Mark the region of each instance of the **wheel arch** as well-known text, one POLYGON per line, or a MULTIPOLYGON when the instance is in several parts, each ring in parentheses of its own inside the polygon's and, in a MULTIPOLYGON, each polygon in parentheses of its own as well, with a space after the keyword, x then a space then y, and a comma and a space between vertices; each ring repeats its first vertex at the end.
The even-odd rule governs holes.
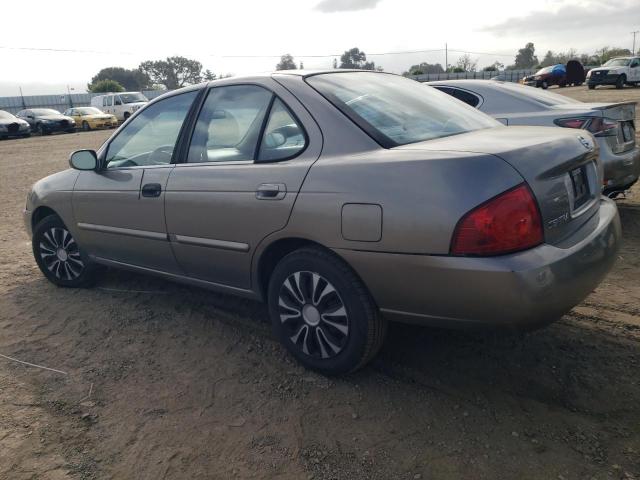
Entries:
POLYGON ((33 212, 31 216, 31 226, 33 230, 37 224, 45 218, 49 216, 57 216, 58 218, 62 218, 56 211, 49 207, 45 206, 38 206, 33 212))
POLYGON ((333 250, 316 241, 300 237, 286 237, 275 240, 264 248, 260 253, 256 262, 255 273, 256 282, 255 291, 263 301, 267 302, 269 280, 273 271, 280 260, 290 253, 296 250, 307 247, 315 247, 330 253, 345 263, 348 267, 360 281, 371 297, 375 301, 368 287, 359 274, 344 258, 333 250))

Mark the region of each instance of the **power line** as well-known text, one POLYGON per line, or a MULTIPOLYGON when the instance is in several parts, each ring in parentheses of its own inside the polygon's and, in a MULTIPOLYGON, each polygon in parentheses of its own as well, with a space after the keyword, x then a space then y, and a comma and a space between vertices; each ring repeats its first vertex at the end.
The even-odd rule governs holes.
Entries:
MULTIPOLYGON (((141 55, 131 52, 120 52, 97 50, 71 49, 36 47, 30 47, 0 46, 0 49, 9 50, 32 51, 71 53, 113 54, 132 55, 141 55)), ((399 51, 367 53, 366 56, 402 55, 407 54, 428 53, 445 52, 443 47, 438 49, 427 49, 399 51)), ((221 55, 209 54, 205 56, 225 58, 280 58, 282 55, 221 55)), ((455 49, 449 49, 449 51, 460 53, 465 53, 477 55, 486 55, 503 57, 507 56, 511 56, 514 54, 506 54, 483 52, 478 52, 455 49)), ((293 55, 294 57, 309 58, 323 58, 340 57, 343 53, 335 54, 311 55, 293 55)))

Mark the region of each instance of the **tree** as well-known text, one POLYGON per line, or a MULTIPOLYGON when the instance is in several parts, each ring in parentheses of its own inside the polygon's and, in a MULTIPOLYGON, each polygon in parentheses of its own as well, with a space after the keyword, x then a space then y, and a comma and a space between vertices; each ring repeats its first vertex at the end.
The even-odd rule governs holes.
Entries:
POLYGON ((127 69, 120 67, 108 67, 102 69, 95 75, 87 86, 89 91, 93 91, 93 85, 102 80, 113 80, 119 83, 125 90, 134 91, 139 91, 148 89, 151 83, 150 78, 138 69, 127 69))
POLYGON ((403 75, 406 76, 439 73, 444 73, 444 69, 440 63, 432 64, 426 62, 422 62, 416 65, 412 65, 409 70, 404 72, 403 75))
POLYGON ((542 67, 550 66, 555 64, 555 55, 550 49, 545 55, 545 56, 540 64, 541 68, 542 67))
POLYGON ((361 51, 356 47, 346 51, 341 55, 340 60, 340 64, 339 68, 344 69, 355 69, 372 70, 376 70, 375 62, 367 62, 365 51, 361 51))
POLYGON ((475 72, 477 65, 477 61, 472 60, 471 56, 469 54, 465 54, 458 58, 456 65, 457 68, 464 72, 475 72))
POLYGON ((528 69, 538 65, 538 59, 535 55, 535 48, 533 43, 529 42, 524 48, 518 50, 518 52, 515 57, 515 63, 507 68, 512 69, 528 69))
POLYGON ((204 72, 203 76, 203 80, 207 81, 211 81, 216 80, 217 76, 217 75, 210 70, 208 69, 207 68, 204 72))
POLYGON ((483 68, 483 71, 490 72, 498 71, 504 68, 504 64, 500 62, 497 61, 492 64, 483 68))
POLYGON ((187 85, 199 83, 203 80, 202 65, 200 62, 180 56, 169 57, 165 60, 145 61, 140 64, 139 69, 149 77, 153 83, 157 83, 165 85, 168 90, 180 88, 187 85))
POLYGON ((618 48, 614 47, 612 48, 605 46, 595 52, 593 59, 595 60, 597 64, 602 64, 613 58, 620 56, 626 56, 631 55, 631 50, 623 48, 618 48))
POLYGON ((276 70, 293 70, 297 69, 295 61, 293 56, 289 54, 286 54, 281 56, 280 61, 276 66, 276 70))
POLYGON ((89 90, 90 93, 97 93, 120 92, 125 91, 125 88, 118 82, 114 80, 110 79, 104 79, 98 81, 91 84, 89 90))

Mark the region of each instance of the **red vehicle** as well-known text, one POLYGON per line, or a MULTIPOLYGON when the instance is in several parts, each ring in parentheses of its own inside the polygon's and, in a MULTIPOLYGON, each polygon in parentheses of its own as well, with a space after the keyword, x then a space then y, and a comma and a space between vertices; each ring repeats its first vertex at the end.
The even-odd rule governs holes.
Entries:
POLYGON ((564 68, 560 69, 558 65, 554 66, 549 66, 541 69, 533 75, 524 77, 521 82, 525 85, 532 86, 539 88, 546 89, 552 85, 557 85, 564 88, 567 84, 566 70, 564 68))

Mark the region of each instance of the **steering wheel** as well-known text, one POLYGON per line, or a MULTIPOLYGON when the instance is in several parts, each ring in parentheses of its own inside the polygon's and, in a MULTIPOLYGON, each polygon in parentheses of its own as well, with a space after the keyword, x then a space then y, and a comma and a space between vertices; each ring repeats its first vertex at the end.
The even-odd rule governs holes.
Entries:
POLYGON ((169 145, 165 145, 155 149, 149 154, 148 159, 148 164, 154 165, 165 164, 169 164, 171 161, 173 153, 173 146, 169 145))

